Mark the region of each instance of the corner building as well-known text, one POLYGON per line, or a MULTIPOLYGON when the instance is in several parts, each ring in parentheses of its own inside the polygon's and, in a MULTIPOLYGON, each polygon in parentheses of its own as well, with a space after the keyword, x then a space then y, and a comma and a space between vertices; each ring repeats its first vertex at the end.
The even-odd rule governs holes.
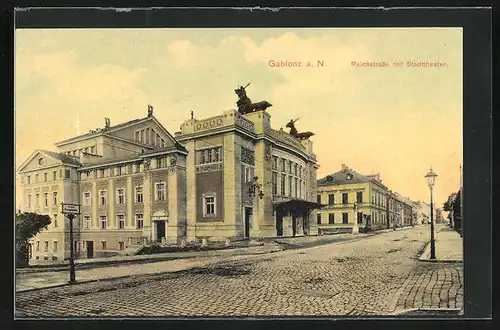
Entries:
POLYGON ((115 255, 151 242, 178 244, 183 240, 191 241, 205 238, 211 241, 234 239, 318 234, 314 210, 320 206, 314 202, 316 194, 316 160, 310 140, 299 140, 284 131, 271 129, 270 116, 265 110, 242 115, 236 110, 224 111, 221 115, 200 120, 192 118, 182 124, 181 131, 171 135, 154 116, 150 107, 147 117, 112 126, 107 118, 104 127, 57 143, 58 152, 37 150, 18 168, 22 192, 21 211, 51 215, 52 222, 47 230, 40 232, 30 242, 32 260, 47 261, 69 258, 69 221, 61 213, 61 202, 81 204, 81 215, 73 221, 75 252, 78 259, 115 255))
POLYGON ((258 111, 242 115, 237 110, 228 110, 218 116, 199 120, 193 118, 184 122, 175 137, 187 149, 187 239, 202 238, 213 240, 303 235, 317 234, 317 227, 313 221, 315 209, 319 206, 314 202, 316 191, 316 157, 312 150, 312 142, 308 140, 299 140, 282 130, 274 130, 271 126, 271 117, 267 111, 258 111))

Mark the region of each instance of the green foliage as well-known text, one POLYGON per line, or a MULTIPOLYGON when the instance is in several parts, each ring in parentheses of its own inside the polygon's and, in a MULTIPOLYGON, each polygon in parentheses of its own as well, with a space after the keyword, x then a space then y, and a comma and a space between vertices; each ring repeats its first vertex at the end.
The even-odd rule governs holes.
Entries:
POLYGON ((449 202, 451 201, 446 201, 443 205, 443 211, 449 212, 452 211, 452 205, 454 204, 449 202))
POLYGON ((46 215, 43 215, 31 212, 27 212, 23 213, 17 213, 15 217, 16 252, 16 267, 24 267, 28 266, 28 241, 43 229, 46 229, 51 222, 50 216, 46 215))
POLYGON ((459 232, 461 232, 462 228, 461 201, 461 191, 459 190, 455 199, 452 210, 454 219, 454 229, 459 232))

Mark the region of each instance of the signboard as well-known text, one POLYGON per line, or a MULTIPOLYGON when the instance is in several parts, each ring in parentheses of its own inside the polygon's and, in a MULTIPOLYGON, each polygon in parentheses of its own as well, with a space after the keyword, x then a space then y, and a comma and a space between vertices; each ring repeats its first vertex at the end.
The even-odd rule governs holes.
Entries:
POLYGON ((62 203, 62 213, 65 214, 80 214, 80 205, 78 204, 68 204, 62 203))

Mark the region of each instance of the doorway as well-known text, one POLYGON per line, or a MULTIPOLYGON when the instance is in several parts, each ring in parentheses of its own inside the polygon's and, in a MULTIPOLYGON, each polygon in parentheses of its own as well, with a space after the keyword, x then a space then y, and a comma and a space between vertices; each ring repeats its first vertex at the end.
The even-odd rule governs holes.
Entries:
POLYGON ((244 236, 245 238, 249 238, 250 236, 250 220, 252 213, 252 208, 245 208, 245 213, 244 232, 244 236))
POLYGON ((277 236, 279 237, 283 236, 283 213, 280 211, 276 211, 276 226, 277 236))
POLYGON ((297 231, 297 227, 296 216, 294 215, 292 215, 292 235, 295 236, 297 231))
POLYGON ((165 221, 156 221, 156 238, 157 242, 161 242, 163 237, 165 237, 165 221))
POLYGON ((93 249, 93 241, 86 241, 87 253, 87 258, 93 258, 94 254, 93 249))

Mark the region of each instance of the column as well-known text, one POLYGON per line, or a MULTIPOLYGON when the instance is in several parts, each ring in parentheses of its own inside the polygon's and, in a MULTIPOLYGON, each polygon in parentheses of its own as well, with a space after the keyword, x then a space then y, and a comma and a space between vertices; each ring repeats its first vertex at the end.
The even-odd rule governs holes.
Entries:
POLYGON ((125 227, 131 227, 135 228, 134 221, 133 208, 133 204, 135 192, 133 187, 132 184, 132 177, 128 175, 127 179, 126 192, 127 210, 125 227))
POLYGON ((187 233, 186 231, 188 241, 193 241, 196 237, 196 207, 197 202, 196 197, 196 179, 195 156, 195 143, 193 139, 192 141, 185 143, 185 147, 188 152, 186 159, 186 169, 187 167, 186 176, 186 211, 187 233))
POLYGON ((236 236, 237 228, 237 224, 243 224, 242 217, 242 213, 241 194, 239 193, 241 190, 241 184, 240 180, 241 174, 241 162, 236 159, 240 159, 241 151, 241 147, 236 142, 236 135, 231 132, 224 135, 224 147, 223 152, 224 156, 223 164, 224 162, 223 175, 224 180, 223 187, 223 196, 224 214, 224 227, 232 231, 231 236, 236 236), (234 151, 229 153, 226 149, 234 151))
POLYGON ((108 201, 107 199, 108 206, 107 204, 108 210, 108 226, 111 228, 116 228, 116 215, 115 208, 116 204, 115 201, 116 197, 116 193, 114 187, 115 187, 113 178, 112 177, 109 179, 108 186, 108 197, 107 195, 108 201))
POLYGON ((96 182, 92 182, 91 197, 91 214, 93 222, 93 226, 99 228, 99 222, 98 207, 99 199, 96 182))
POLYGON ((153 200, 152 199, 152 192, 151 175, 148 169, 144 172, 143 197, 143 203, 144 207, 143 218, 143 236, 151 238, 151 208, 153 200))

